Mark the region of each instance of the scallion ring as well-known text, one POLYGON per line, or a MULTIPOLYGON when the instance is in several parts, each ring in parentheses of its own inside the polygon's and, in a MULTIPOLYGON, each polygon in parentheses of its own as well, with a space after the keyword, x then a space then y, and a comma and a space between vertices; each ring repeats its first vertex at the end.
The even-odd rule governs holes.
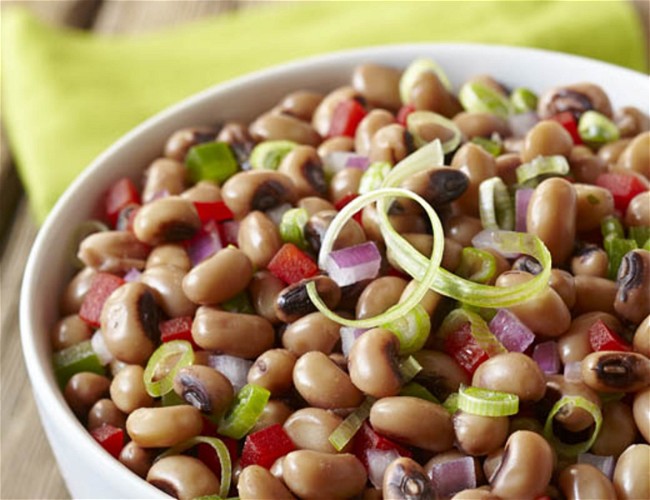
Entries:
POLYGON ((218 432, 223 435, 235 439, 240 439, 248 433, 253 427, 262 413, 270 397, 270 392, 266 389, 260 386, 252 384, 247 384, 238 392, 229 410, 224 414, 219 423, 218 432))
POLYGON ((523 185, 542 176, 564 176, 568 174, 570 170, 569 164, 566 158, 560 155, 552 156, 539 156, 530 162, 520 165, 515 171, 518 184, 523 185))
POLYGON ((194 352, 190 342, 182 340, 174 340, 169 342, 163 343, 157 348, 148 360, 143 376, 146 390, 149 395, 153 397, 159 397, 164 395, 172 390, 174 378, 180 369, 186 366, 192 365, 194 361, 194 352), (170 358, 179 356, 174 365, 162 379, 153 381, 159 367, 170 360, 170 358))
POLYGON ((441 140, 442 149, 445 154, 454 151, 460 143, 461 139, 461 131, 455 123, 442 115, 429 111, 414 111, 407 116, 406 125, 407 130, 413 137, 416 148, 421 148, 430 142, 422 135, 425 133, 437 134, 444 131, 450 137, 443 142, 441 140))
POLYGON ((554 447, 558 453, 564 456, 573 457, 585 452, 590 449, 597 438, 599 434, 602 423, 602 413, 599 407, 590 401, 580 396, 564 396, 555 403, 547 417, 544 428, 544 436, 554 447), (591 414, 594 420, 595 425, 592 434, 589 439, 581 443, 569 444, 562 442, 555 435, 553 427, 554 416, 566 405, 571 405, 584 410, 591 414))
POLYGON ((459 276, 467 279, 471 281, 484 284, 490 281, 496 275, 496 259, 494 255, 487 251, 478 249, 473 247, 464 247, 461 253, 461 261, 454 272, 459 276))
POLYGON ((470 386, 461 385, 458 395, 458 408, 467 413, 484 416, 497 417, 513 415, 519 411, 519 399, 517 395, 509 393, 470 386))
POLYGON ((496 229, 513 230, 515 223, 515 217, 513 204, 506 185, 500 177, 492 177, 481 182, 479 186, 479 205, 480 217, 482 224, 485 229, 496 229))
POLYGON ((350 441, 358 431, 369 416, 371 408, 376 399, 368 396, 360 406, 344 419, 330 435, 328 439, 337 451, 341 451, 350 441))

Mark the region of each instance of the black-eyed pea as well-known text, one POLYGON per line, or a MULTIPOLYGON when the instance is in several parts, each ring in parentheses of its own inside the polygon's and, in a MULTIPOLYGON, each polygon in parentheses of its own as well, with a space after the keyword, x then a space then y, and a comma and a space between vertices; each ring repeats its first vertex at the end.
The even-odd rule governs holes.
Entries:
POLYGON ((179 130, 173 133, 168 139, 165 145, 164 151, 165 157, 179 162, 183 162, 190 148, 194 146, 202 143, 214 141, 217 135, 217 131, 209 127, 187 127, 179 130))
POLYGON ((634 399, 632 410, 634 423, 645 440, 646 442, 650 443, 650 387, 646 387, 646 388, 636 393, 634 399))
POLYGON ((141 407, 152 407, 154 402, 153 399, 146 391, 144 380, 144 370, 142 366, 138 365, 128 365, 119 371, 114 377, 110 385, 110 390, 111 398, 117 407, 124 413, 129 414, 141 407))
POLYGON ((186 249, 182 245, 169 243, 167 244, 159 245, 152 249, 146 261, 146 270, 159 266, 173 266, 187 273, 193 266, 186 249))
POLYGON ((294 367, 293 376, 293 383, 299 394, 312 406, 326 409, 349 408, 359 406, 363 399, 363 393, 353 384, 348 375, 323 353, 315 351, 304 354, 298 359, 294 367))
MULTIPOLYGON (((505 446, 494 451, 487 455, 483 461, 482 468, 485 477, 489 480, 499 468, 504 457, 505 453, 505 446)), ((510 434, 512 434, 517 431, 515 431, 510 434)))
MULTIPOLYGON (((335 209, 331 211, 320 211, 310 217, 304 228, 304 236, 312 251, 317 254, 320 250, 322 239, 337 213, 335 209)), ((355 219, 349 219, 344 225, 334 243, 333 248, 335 250, 363 243, 366 241, 366 235, 362 226, 355 219)))
POLYGON ((215 495, 219 492, 220 482, 210 468, 197 458, 183 455, 174 455, 159 459, 152 465, 147 474, 146 479, 149 483, 171 496, 180 500, 191 500, 197 497, 215 495))
POLYGON ((266 469, 258 465, 250 465, 241 471, 237 484, 237 489, 241 500, 275 499, 276 500, 290 500, 294 498, 293 496, 280 479, 276 478, 266 469))
POLYGON ((446 241, 450 239, 456 242, 462 247, 472 246, 471 245, 472 238, 484 229, 479 218, 467 215, 454 215, 445 222, 445 232, 447 236, 446 241))
POLYGON ((330 181, 328 197, 333 203, 337 203, 347 196, 358 193, 360 182, 364 172, 360 169, 351 167, 346 167, 335 174, 330 181))
POLYGON ((641 353, 650 359, 650 315, 648 315, 639 325, 636 330, 633 337, 633 346, 635 351, 641 353))
POLYGON ((335 206, 330 202, 322 198, 318 197, 306 197, 299 200, 296 205, 299 208, 305 209, 310 217, 321 211, 332 211, 336 210, 335 206))
POLYGON ((250 369, 247 376, 247 380, 249 384, 254 384, 265 388, 270 391, 272 397, 276 397, 285 393, 292 387, 293 381, 292 376, 294 367, 297 357, 294 353, 286 349, 271 349, 261 354, 256 360, 250 369))
POLYGON ((90 339, 92 335, 92 331, 88 324, 81 319, 78 314, 72 314, 61 319, 55 324, 50 333, 50 338, 53 350, 58 351, 79 343, 90 339))
POLYGON ((505 153, 498 156, 495 160, 496 174, 503 180, 506 185, 510 186, 516 184, 516 170, 522 163, 520 156, 516 153, 505 153))
POLYGON ((148 472, 154 462, 155 457, 155 453, 151 450, 146 449, 138 446, 135 442, 131 441, 124 446, 119 455, 119 461, 130 470, 142 478, 146 478, 148 472))
POLYGON ((633 323, 637 324, 650 314, 650 251, 638 249, 625 254, 619 267, 616 283, 617 289, 613 303, 616 313, 621 317, 633 323))
POLYGON ((228 144, 240 164, 245 168, 249 166, 249 161, 250 154, 255 145, 255 141, 249 132, 249 127, 241 122, 231 121, 225 123, 219 132, 216 139, 217 142, 224 142, 228 144))
POLYGON ((631 172, 639 174, 650 180, 650 132, 645 132, 635 137, 621 154, 617 161, 616 166, 617 171, 626 172, 631 172))
POLYGON ((616 464, 613 477, 613 482, 618 500, 634 500, 650 498, 650 476, 647 472, 650 468, 650 445, 646 444, 634 444, 627 448, 620 456, 616 464))
POLYGON ((454 116, 463 109, 454 95, 449 92, 435 73, 428 71, 421 73, 408 91, 408 103, 414 106, 416 110, 431 111, 441 114, 449 118, 454 116))
MULTIPOLYGON (((307 407, 298 410, 291 415, 284 423, 283 428, 289 436, 298 449, 304 449, 333 454, 338 452, 331 443, 328 438, 341 423, 344 419, 332 412, 321 408, 311 408, 307 407)), ((348 446, 341 451, 345 452, 351 446, 348 446)))
POLYGON ((310 351, 318 351, 326 354, 330 354, 340 339, 340 325, 325 316, 319 312, 314 312, 304 316, 289 324, 282 335, 282 345, 288 350, 298 356, 300 356, 310 351))
POLYGON ((113 273, 126 272, 132 268, 140 270, 145 267, 145 263, 150 247, 142 242, 130 231, 105 231, 94 233, 85 238, 80 244, 77 256, 85 265, 99 271, 113 273))
POLYGON ((100 399, 108 395, 108 389, 110 385, 110 380, 105 376, 90 372, 81 372, 72 376, 68 381, 64 390, 64 398, 76 415, 80 418, 85 418, 90 408, 100 399))
POLYGON ((250 432, 251 434, 258 431, 276 424, 283 426, 287 419, 292 415, 294 411, 288 404, 281 400, 275 399, 271 399, 266 404, 260 416, 253 427, 250 432))
POLYGON ((140 277, 140 281, 149 286, 157 301, 166 315, 172 318, 187 316, 193 316, 196 309, 196 304, 187 297, 183 290, 182 284, 183 280, 187 272, 178 267, 169 265, 160 265, 145 270, 140 277))
POLYGON ((549 285, 560 297, 566 305, 568 309, 572 309, 575 304, 576 298, 576 292, 575 288, 574 277, 569 272, 555 268, 551 272, 551 277, 549 281, 549 285))
POLYGON ((201 222, 197 210, 191 201, 179 196, 169 196, 162 198, 156 199, 142 206, 138 211, 133 222, 133 231, 138 240, 148 245, 154 246, 162 243, 186 240, 192 237, 201 228, 201 222))
POLYGON ((239 248, 250 260, 253 265, 256 269, 261 269, 265 268, 283 244, 278 228, 272 220, 265 214, 259 211, 252 211, 241 220, 237 238, 239 248))
POLYGON ((493 156, 480 146, 472 143, 467 143, 456 151, 452 160, 451 167, 460 171, 467 175, 468 181, 467 187, 456 202, 459 208, 467 215, 478 216, 478 193, 480 182, 497 175, 495 160, 493 156))
POLYGON ((145 171, 145 181, 142 193, 142 202, 147 203, 162 195, 178 195, 183 192, 185 185, 185 179, 187 170, 182 161, 166 158, 156 159, 145 171))
POLYGON ((541 155, 542 156, 563 155, 561 156, 569 157, 573 144, 573 140, 568 131, 558 122, 550 120, 544 120, 535 125, 526 135, 523 149, 521 155, 523 162, 529 162, 541 155))
MULTIPOLYGON (((446 167, 432 167, 411 176, 401 183, 401 187, 409 190, 419 195, 423 198, 432 206, 437 209, 443 209, 450 203, 462 196, 467 190, 471 183, 471 181, 466 172, 459 170, 446 167)), ((398 206, 406 213, 421 213, 421 208, 414 202, 401 199, 398 206)))
POLYGON ((132 364, 145 364, 152 354, 160 336, 159 325, 161 314, 153 293, 145 284, 137 282, 130 282, 119 287, 110 295, 104 304, 100 320, 102 337, 107 348, 118 360, 132 364))
POLYGON ((383 127, 376 131, 372 138, 368 156, 372 162, 386 162, 393 166, 413 152, 415 148, 412 137, 403 125, 395 124, 391 124, 383 127))
POLYGON ((472 456, 482 456, 492 452, 503 446, 508 435, 509 425, 509 419, 506 417, 493 417, 470 414, 462 411, 457 411, 452 418, 457 446, 464 452, 472 456))
POLYGON ((283 461, 283 478, 285 483, 293 493, 302 498, 326 498, 333 499, 354 497, 362 492, 367 482, 367 474, 363 464, 352 454, 331 454, 308 450, 297 450, 286 455, 283 461))
POLYGON ((466 385, 470 385, 470 379, 466 371, 462 369, 454 359, 441 351, 424 349, 413 354, 414 357, 423 368, 416 376, 415 380, 424 386, 440 399, 444 401, 452 392, 457 392, 461 384, 466 385))
POLYGON ((385 498, 400 500, 428 499, 436 497, 431 480, 427 475, 423 467, 412 459, 405 457, 400 457, 389 464, 384 473, 382 488, 382 492, 385 498))
POLYGON ((90 431, 103 425, 108 424, 116 428, 125 429, 127 416, 122 412, 120 411, 112 400, 108 398, 102 398, 97 401, 90 409, 87 416, 87 427, 90 431))
POLYGON ((575 500, 592 498, 602 500, 616 500, 616 494, 613 486, 610 480, 598 469, 591 464, 579 463, 567 467, 560 472, 558 479, 559 486, 564 496, 568 500, 575 500))
POLYGON ((613 196, 609 190, 601 187, 588 184, 574 183, 573 185, 576 195, 576 232, 587 232, 599 228, 603 218, 614 213, 614 201, 613 196))
POLYGON ((368 156, 371 149, 372 139, 377 131, 386 126, 395 123, 395 117, 389 112, 383 109, 374 109, 367 114, 361 121, 356 129, 354 141, 354 150, 361 155, 368 156))
POLYGON ((307 122, 311 121, 312 116, 315 110, 323 99, 322 93, 304 90, 300 90, 291 93, 285 96, 274 109, 276 112, 294 117, 307 122))
POLYGON ((589 184, 595 184, 599 175, 607 171, 607 161, 600 156, 595 154, 589 147, 582 145, 577 145, 572 148, 568 158, 571 173, 577 182, 589 184))
POLYGON ((487 360, 478 367, 472 378, 472 386, 516 394, 521 401, 538 401, 543 397, 546 390, 546 384, 544 375, 535 361, 531 358, 521 353, 514 352, 502 353, 487 360))
POLYGON ((275 311, 275 304, 279 295, 285 287, 285 283, 268 271, 264 270, 256 273, 251 280, 248 289, 250 296, 252 305, 258 315, 268 320, 273 324, 280 322, 275 311))
POLYGON ((390 331, 382 328, 374 328, 362 334, 352 345, 348 358, 348 368, 351 381, 355 386, 368 395, 378 398, 395 396, 399 393, 403 380, 400 374, 398 356, 400 347, 398 338, 390 331))
POLYGON ((594 390, 600 392, 635 392, 650 386, 650 359, 638 353, 618 351, 599 351, 587 355, 582 361, 581 368, 582 378, 585 384, 594 390))
POLYGON ((588 110, 595 110, 608 117, 612 117, 612 109, 611 104, 607 95, 602 88, 595 84, 589 83, 579 83, 560 87, 552 88, 543 93, 540 97, 537 110, 539 115, 544 119, 549 118, 559 113, 569 111, 575 115, 579 115, 588 110))
POLYGON ((554 458, 553 450, 549 444, 542 436, 530 431, 518 431, 510 435, 506 444, 503 458, 498 468, 490 478, 490 484, 492 488, 492 493, 503 499, 533 499, 543 494, 550 481, 553 472, 554 458))
POLYGON ((182 279, 182 289, 186 296, 194 303, 204 305, 219 304, 235 296, 246 289, 253 275, 253 265, 247 254, 238 248, 228 247, 220 250, 193 268, 182 279))
POLYGON ((97 270, 91 267, 85 267, 74 276, 66 286, 60 298, 59 305, 59 310, 62 316, 76 314, 80 309, 84 298, 90 287, 97 270))
POLYGON ((561 265, 573 252, 576 229, 577 198, 575 188, 566 180, 559 178, 550 178, 543 181, 535 188, 529 203, 527 213, 527 226, 528 232, 537 236, 541 239, 550 252, 555 266, 561 265))
POLYGON ((637 108, 632 106, 626 106, 617 110, 615 114, 615 122, 620 133, 621 137, 634 137, 643 132, 650 130, 650 117, 637 108))
POLYGON ((324 196, 327 192, 327 184, 322 162, 315 148, 311 146, 305 146, 299 145, 290 151, 282 160, 278 168, 278 172, 285 174, 292 180, 295 186, 298 198, 309 196, 324 196))
POLYGON ((407 281, 399 277, 385 276, 373 280, 362 292, 357 302, 356 309, 356 315, 357 319, 363 319, 373 317, 384 312, 393 305, 397 304, 404 290, 407 285, 407 281))
POLYGON ((204 180, 197 183, 183 192, 180 196, 193 202, 202 202, 204 203, 222 201, 221 193, 221 189, 218 184, 212 181, 204 180))
POLYGON ((341 299, 341 288, 331 278, 324 276, 317 276, 313 278, 308 278, 295 283, 285 288, 278 294, 275 306, 275 313, 280 320, 287 323, 291 323, 317 310, 307 295, 307 284, 313 281, 316 285, 316 291, 328 308, 335 309, 338 305, 341 299))
POLYGON ((597 155, 602 161, 605 166, 611 166, 616 165, 619 157, 631 142, 631 138, 625 138, 605 144, 599 148, 597 155))
POLYGON ((211 367, 199 365, 194 365, 181 368, 173 379, 173 388, 176 394, 188 403, 204 413, 212 415, 222 415, 229 407, 234 397, 233 387, 228 379, 218 371, 211 367))
POLYGON ((404 444, 435 452, 440 452, 448 450, 453 446, 454 438, 454 433, 450 415, 442 406, 422 399, 405 396, 381 398, 372 405, 370 413, 370 425, 379 433, 404 444))
POLYGON ((283 476, 283 475, 284 456, 277 458, 276 460, 268 471, 276 478, 280 480, 284 483, 283 476))
POLYGON ((203 427, 203 419, 199 410, 192 406, 186 405, 150 408, 140 408, 131 413, 127 418, 126 427, 130 438, 141 447, 150 448, 171 447, 199 434, 203 427))
POLYGON ((500 500, 500 498, 491 493, 488 487, 479 487, 481 488, 470 489, 464 490, 455 494, 450 500, 500 500))
MULTIPOLYGON (((568 381, 563 375, 547 375, 546 388, 546 392, 544 396, 544 403, 548 404, 549 409, 560 399, 565 396, 579 396, 597 406, 601 406, 600 400, 597 393, 581 382, 574 382, 568 381)), ((591 413, 574 405, 564 405, 555 415, 554 420, 560 425, 570 432, 579 432, 589 428, 594 424, 594 419, 591 413)))
POLYGON ((586 245, 575 253, 571 260, 571 272, 576 276, 580 275, 585 276, 592 276, 602 278, 606 278, 608 271, 609 259, 604 249, 596 245, 586 245))
POLYGON ((359 96, 358 92, 351 86, 342 86, 334 90, 325 96, 319 104, 312 115, 311 124, 313 128, 320 136, 325 137, 329 134, 333 114, 338 104, 344 101, 352 99, 357 99, 359 96))
POLYGON ((495 133, 502 137, 509 137, 511 133, 508 123, 505 119, 492 113, 474 112, 461 112, 453 117, 453 122, 457 125, 464 137, 470 140, 475 137, 484 137, 489 138, 495 133))
MULTIPOLYGON (((490 254, 494 257, 495 263, 495 271, 494 276, 486 283, 493 286, 496 281, 497 277, 510 269, 510 263, 501 253, 494 249, 490 248, 485 248, 484 251, 490 254)), ((552 288, 554 286, 549 283, 552 288)))
POLYGON ((238 220, 250 212, 256 210, 265 211, 286 203, 294 203, 298 197, 293 181, 287 176, 277 171, 265 170, 251 170, 238 173, 229 178, 222 186, 221 193, 223 200, 238 220))
POLYGON ((645 191, 637 195, 631 200, 626 210, 625 219, 625 223, 627 227, 638 226, 650 226, 650 191, 645 191))
POLYGON ((192 338, 202 349, 217 351, 233 356, 253 359, 272 347, 275 339, 275 334, 272 324, 266 319, 257 315, 226 312, 212 307, 200 306, 197 310, 192 326, 192 338))
MULTIPOLYGON (((547 337, 556 337, 564 333, 569 328, 571 321, 571 315, 567 306, 558 293, 549 286, 534 298, 523 302, 509 308, 512 313, 535 333, 547 337), (547 321, 550 316, 554 321, 547 321)), ((531 274, 520 271, 509 271, 500 275, 496 281, 496 286, 503 287, 518 285, 529 281, 534 278, 531 274)))
POLYGON ((399 93, 399 84, 401 76, 401 72, 394 68, 388 66, 370 63, 366 63, 356 67, 352 75, 352 85, 357 92, 371 105, 380 108, 384 108, 393 111, 397 111, 402 104, 399 93))
MULTIPOLYGON (((429 316, 433 315, 442 299, 442 295, 430 289, 429 288, 419 303, 422 306, 429 316)), ((404 289, 400 297, 398 303, 402 303, 410 297, 415 289, 419 284, 416 280, 411 280, 404 289)))
MULTIPOLYGON (((612 401, 605 404, 602 409, 602 426, 597 438, 590 449, 590 453, 605 456, 614 456, 616 459, 629 445, 633 444, 637 436, 637 424, 634 422, 643 423, 642 419, 635 418, 633 411, 628 404, 618 401, 612 401)), ((650 406, 647 405, 650 401, 646 396, 645 420, 646 430, 650 423, 650 406)), ((635 402, 641 392, 635 395, 635 402)), ((650 389, 645 389, 645 393, 649 393, 650 389)))
POLYGON ((249 132, 253 139, 259 142, 263 141, 284 140, 291 141, 301 144, 313 146, 318 146, 322 139, 318 132, 309 123, 289 115, 282 114, 266 113, 257 118, 249 127, 249 132))
POLYGON ((318 146, 317 150, 318 156, 324 159, 330 154, 336 152, 351 152, 355 151, 354 140, 353 138, 346 136, 335 136, 325 140, 318 146))
POLYGON ((598 311, 581 314, 573 319, 568 330, 557 339, 560 358, 563 364, 580 361, 592 351, 589 341, 589 329, 597 320, 602 320, 607 326, 615 331, 622 331, 622 326, 619 320, 611 314, 598 311))

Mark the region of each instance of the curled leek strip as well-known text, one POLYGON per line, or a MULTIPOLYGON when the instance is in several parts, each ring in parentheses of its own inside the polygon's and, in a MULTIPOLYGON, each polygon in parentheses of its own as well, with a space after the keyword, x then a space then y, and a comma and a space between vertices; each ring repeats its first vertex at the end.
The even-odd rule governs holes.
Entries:
POLYGON ((599 407, 590 401, 580 396, 565 396, 555 403, 548 416, 544 428, 544 436, 562 456, 576 456, 589 450, 597 438, 599 434, 602 423, 602 413, 599 407), (566 405, 572 405, 585 410, 591 414, 595 422, 595 426, 592 434, 589 439, 583 442, 574 444, 567 444, 562 442, 555 435, 553 429, 553 421, 556 414, 566 405))
POLYGON ((490 330, 485 320, 477 313, 461 308, 452 311, 447 315, 439 330, 439 334, 444 338, 450 333, 458 329, 463 323, 470 323, 470 333, 479 346, 491 357, 507 352, 506 348, 502 345, 490 330))
POLYGON ((232 473, 232 464, 229 451, 223 441, 214 437, 198 436, 189 439, 169 449, 158 457, 159 460, 168 456, 177 455, 197 445, 202 443, 210 445, 216 451, 221 467, 221 472, 219 496, 225 499, 228 495, 230 489, 232 473))
POLYGON ((174 378, 180 369, 194 363, 194 352, 190 342, 182 340, 175 340, 161 344, 151 356, 144 371, 143 376, 146 390, 149 395, 153 397, 159 397, 165 395, 173 389, 173 382, 174 378), (159 366, 163 365, 175 356, 179 356, 174 365, 164 377, 156 381, 153 380, 159 366))
POLYGON ((498 177, 492 177, 481 182, 479 186, 479 203, 480 217, 482 224, 485 229, 495 229, 514 230, 515 217, 511 198, 509 194, 506 186, 502 179, 498 177))

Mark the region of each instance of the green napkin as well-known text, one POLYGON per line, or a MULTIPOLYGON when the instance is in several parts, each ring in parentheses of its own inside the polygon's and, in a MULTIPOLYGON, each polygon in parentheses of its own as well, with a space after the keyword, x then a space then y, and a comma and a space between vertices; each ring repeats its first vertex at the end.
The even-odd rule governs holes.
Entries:
POLYGON ((646 70, 642 29, 633 8, 625 1, 591 2, 524 2, 315 2, 287 5, 274 5, 209 19, 154 34, 125 37, 96 36, 90 33, 47 26, 25 11, 4 9, 2 31, 3 119, 14 154, 36 218, 41 222, 66 187, 89 162, 125 132, 163 108, 206 87, 238 75, 295 58, 351 47, 403 42, 446 41, 485 42, 539 47, 593 57, 639 70, 646 70))

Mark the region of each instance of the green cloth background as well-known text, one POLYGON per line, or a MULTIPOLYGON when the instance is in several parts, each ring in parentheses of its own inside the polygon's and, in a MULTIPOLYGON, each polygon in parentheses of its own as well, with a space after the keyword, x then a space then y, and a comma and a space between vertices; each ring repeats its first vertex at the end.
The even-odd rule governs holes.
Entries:
POLYGON ((47 26, 23 10, 4 9, 2 24, 2 116, 35 217, 41 222, 65 188, 92 159, 128 130, 156 112, 185 97, 214 84, 241 74, 292 59, 344 48, 402 42, 447 41, 484 42, 539 47, 597 58, 641 71, 648 70, 642 29, 633 7, 624 0, 599 2, 310 2, 298 5, 272 5, 205 20, 155 33, 136 36, 105 36, 47 26))

